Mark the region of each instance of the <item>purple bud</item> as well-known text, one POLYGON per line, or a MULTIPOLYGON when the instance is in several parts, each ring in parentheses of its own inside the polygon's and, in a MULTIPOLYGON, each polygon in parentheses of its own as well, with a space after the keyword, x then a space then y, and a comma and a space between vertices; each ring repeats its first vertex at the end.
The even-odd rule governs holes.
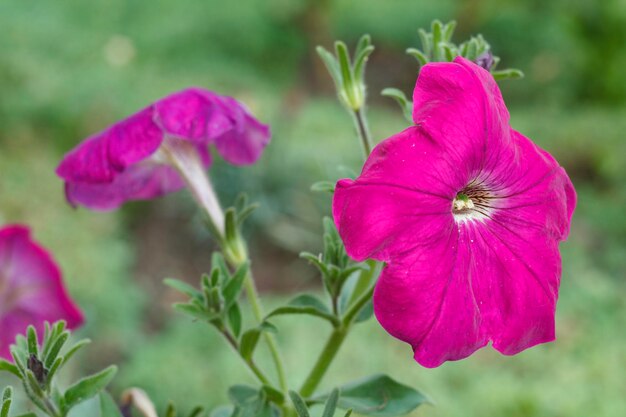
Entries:
POLYGON ((488 71, 490 71, 494 64, 494 60, 493 55, 491 51, 487 51, 478 56, 474 62, 481 67, 488 71))

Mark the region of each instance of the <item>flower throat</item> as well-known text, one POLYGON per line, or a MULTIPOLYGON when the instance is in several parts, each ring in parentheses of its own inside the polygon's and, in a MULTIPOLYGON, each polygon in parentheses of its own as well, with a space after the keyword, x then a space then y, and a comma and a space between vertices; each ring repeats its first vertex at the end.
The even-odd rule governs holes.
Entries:
POLYGON ((490 202, 493 197, 489 191, 481 185, 477 185, 472 182, 458 193, 454 199, 452 205, 452 213, 458 223, 470 220, 483 220, 490 217, 490 213, 492 209, 490 202))

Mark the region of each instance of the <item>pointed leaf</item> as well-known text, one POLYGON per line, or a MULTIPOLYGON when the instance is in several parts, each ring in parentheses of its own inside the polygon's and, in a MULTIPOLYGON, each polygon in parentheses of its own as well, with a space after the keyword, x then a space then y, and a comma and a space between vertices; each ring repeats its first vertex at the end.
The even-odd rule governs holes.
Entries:
POLYGON ((405 51, 408 55, 412 56, 419 62, 420 66, 424 66, 430 62, 428 57, 424 53, 419 50, 415 48, 409 48, 405 51))
POLYGON ((369 300, 365 305, 360 311, 357 315, 355 319, 355 323, 358 323, 363 322, 368 320, 373 316, 374 312, 372 300, 369 300))
POLYGON ((310 187, 311 192, 312 191, 317 192, 327 192, 334 193, 335 189, 335 183, 330 181, 319 181, 315 183, 310 187))
POLYGON ((113 365, 97 373, 80 380, 68 388, 64 395, 65 402, 68 409, 79 403, 95 396, 109 384, 117 372, 117 367, 113 365))
POLYGON ((293 391, 289 391, 289 394, 295 409, 299 417, 310 417, 310 414, 306 405, 306 404, 302 398, 297 392, 293 391))
POLYGON ((121 413, 120 409, 109 393, 104 391, 99 394, 100 406, 100 417, 123 417, 121 413))
POLYGON ((443 34, 443 38, 444 42, 449 42, 452 38, 454 32, 457 25, 457 21, 453 20, 444 25, 443 34))
POLYGON ((236 302, 241 292, 242 287, 245 280, 247 276, 249 269, 249 262, 244 262, 237 270, 233 276, 226 283, 223 290, 222 294, 225 300, 226 306, 230 306, 232 303, 236 302))
POLYGON ((515 69, 508 69, 506 70, 501 70, 492 72, 492 74, 495 80, 514 79, 516 79, 523 78, 524 74, 522 71, 515 69))
POLYGON ((322 417, 334 417, 334 415, 336 410, 339 397, 339 389, 335 388, 331 393, 328 398, 323 412, 322 417))
POLYGON ((317 46, 316 50, 318 54, 324 63, 335 85, 337 91, 341 90, 341 73, 338 62, 334 56, 329 52, 321 46, 317 46))
POLYGON ((66 364, 77 352, 85 346, 91 343, 90 339, 86 338, 79 341, 72 346, 63 356, 63 360, 62 364, 66 364))
POLYGON ((240 309, 239 304, 235 303, 230 308, 228 311, 228 320, 231 329, 235 337, 238 338, 241 332, 242 320, 242 314, 240 309))
MULTIPOLYGON (((394 417, 408 414, 420 405, 429 401, 423 394, 384 375, 374 375, 370 377, 341 387, 341 396, 338 402, 338 407, 345 409, 351 409, 360 414, 379 417, 394 417)), ((324 403, 330 395, 325 394, 310 399, 316 403, 324 403)))
POLYGON ((198 417, 204 410, 204 408, 200 406, 197 406, 192 409, 192 410, 188 415, 188 417, 198 417))
POLYGON ((222 405, 213 409, 210 414, 209 417, 232 417, 234 412, 234 407, 230 405, 222 405))
POLYGON ((316 316, 327 320, 337 326, 339 323, 338 319, 333 315, 323 301, 313 295, 307 294, 303 294, 289 301, 287 305, 278 308, 274 310, 266 316, 266 319, 273 316, 291 314, 306 314, 316 316))
POLYGON ((69 331, 64 331, 58 335, 55 339, 51 340, 51 344, 52 344, 45 357, 44 363, 46 368, 50 368, 57 357, 60 351, 68 339, 70 335, 69 331))
POLYGON ((243 334, 239 348, 241 356, 246 360, 251 359, 260 337, 261 331, 256 328, 247 331, 243 334))
POLYGON ((386 88, 380 93, 384 96, 389 97, 393 99, 397 102, 401 109, 405 118, 413 125, 412 112, 413 108, 413 104, 406 96, 401 90, 394 88, 386 88))
POLYGON ((185 294, 190 297, 201 300, 202 298, 202 293, 192 286, 187 283, 180 280, 169 278, 163 280, 164 284, 180 292, 185 294))
POLYGON ((16 377, 21 378, 21 374, 20 373, 18 367, 7 361, 6 360, 0 359, 0 372, 3 371, 11 373, 16 376, 16 377))
POLYGON ((27 329, 27 334, 28 350, 29 354, 34 355, 35 355, 37 358, 39 354, 38 349, 38 344, 37 335, 35 329, 32 325, 29 325, 27 329))

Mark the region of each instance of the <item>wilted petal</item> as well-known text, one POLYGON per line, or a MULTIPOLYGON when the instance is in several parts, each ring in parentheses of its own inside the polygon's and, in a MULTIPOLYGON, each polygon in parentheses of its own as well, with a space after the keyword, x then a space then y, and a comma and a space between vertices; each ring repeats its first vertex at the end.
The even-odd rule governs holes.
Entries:
POLYGON ((0 229, 0 356, 9 358, 9 347, 14 341, 16 335, 25 333, 27 326, 33 324, 42 336, 45 321, 52 322, 60 320, 66 320, 70 329, 83 323, 83 315, 69 297, 64 287, 59 269, 47 251, 31 240, 29 230, 22 226, 9 226, 0 229))

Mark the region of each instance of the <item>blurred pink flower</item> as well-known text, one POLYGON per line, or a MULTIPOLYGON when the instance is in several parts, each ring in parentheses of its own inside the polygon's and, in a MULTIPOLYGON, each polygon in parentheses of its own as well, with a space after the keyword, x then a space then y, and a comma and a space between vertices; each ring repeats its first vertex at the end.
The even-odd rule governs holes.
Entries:
POLYGON ((258 159, 270 138, 269 128, 252 117, 240 103, 231 98, 221 96, 200 88, 190 88, 170 95, 99 133, 90 137, 65 156, 56 171, 65 182, 66 198, 73 205, 80 204, 92 209, 101 210, 115 209, 128 200, 151 199, 180 189, 187 183, 196 197, 206 205, 213 204, 214 195, 195 195, 205 188, 204 170, 211 162, 208 145, 213 144, 221 156, 230 163, 237 165, 252 164, 258 159))
POLYGON ((70 329, 79 326, 83 321, 82 313, 69 297, 63 285, 60 270, 48 252, 31 239, 29 230, 26 226, 13 225, 0 228, 0 357, 11 358, 9 346, 14 343, 16 335, 25 333, 28 325, 33 325, 42 337, 45 320, 52 323, 64 319, 70 329))
POLYGON ((356 181, 345 179, 338 181, 333 204, 334 218, 349 255, 359 261, 369 258, 387 262, 374 293, 375 314, 382 326, 392 335, 412 345, 416 361, 427 367, 437 367, 445 361, 465 358, 491 341, 494 348, 509 356, 537 344, 555 340, 554 318, 561 272, 558 244, 567 238, 576 199, 575 191, 566 173, 553 157, 510 127, 508 113, 496 83, 488 72, 463 58, 458 58, 452 63, 434 63, 422 68, 415 88, 413 118, 416 125, 385 140, 375 148, 356 181))

